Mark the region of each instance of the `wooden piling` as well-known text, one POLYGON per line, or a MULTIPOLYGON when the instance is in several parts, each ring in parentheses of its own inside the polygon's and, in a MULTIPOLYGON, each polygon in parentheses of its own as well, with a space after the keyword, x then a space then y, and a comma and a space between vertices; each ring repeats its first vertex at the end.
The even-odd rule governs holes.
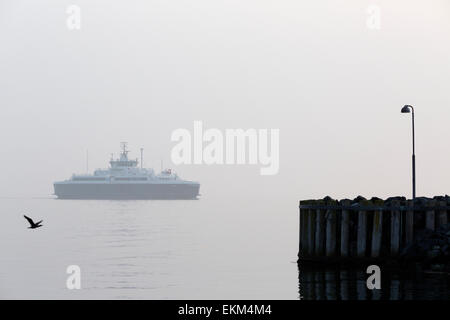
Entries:
POLYGON ((305 212, 305 235, 306 239, 305 252, 306 256, 310 256, 311 255, 311 251, 310 246, 311 246, 310 239, 310 215, 311 211, 310 209, 306 209, 305 212))
POLYGON ((358 214, 358 219, 357 240, 357 256, 360 257, 364 257, 365 255, 366 250, 367 228, 367 212, 365 211, 359 211, 358 214))
POLYGON ((445 207, 447 204, 447 202, 445 201, 439 201, 438 205, 439 207, 443 207, 445 208, 441 208, 438 213, 438 217, 437 221, 438 223, 438 227, 445 225, 448 223, 447 215, 447 211, 445 207))
POLYGON ((308 255, 313 256, 315 251, 315 219, 316 213, 314 209, 310 209, 308 215, 308 255))
POLYGON ((391 239, 391 255, 395 256, 398 255, 400 247, 400 212, 398 208, 400 206, 400 202, 398 200, 394 200, 391 205, 394 207, 391 211, 391 235, 390 233, 391 239))
POLYGON ((414 233, 427 228, 433 230, 449 222, 449 199, 444 197, 437 197, 433 199, 421 198, 415 202, 398 197, 390 198, 387 202, 375 197, 369 201, 361 197, 357 198, 354 204, 349 200, 343 200, 338 202, 328 197, 321 200, 309 200, 300 202, 300 213, 299 260, 329 263, 347 262, 350 257, 355 261, 363 262, 368 258, 383 261, 387 259, 397 257, 402 249, 414 241, 414 233))
POLYGON ((334 257, 336 254, 336 223, 337 219, 336 218, 336 214, 334 211, 330 209, 326 211, 325 220, 326 218, 326 256, 329 257, 334 257))
POLYGON ((374 212, 373 219, 372 238, 371 251, 371 257, 374 258, 378 258, 380 255, 382 240, 382 236, 383 216, 383 212, 380 210, 378 210, 374 212))
MULTIPOLYGON (((349 256, 349 228, 350 214, 348 209, 343 209, 342 211, 341 226, 341 240, 340 253, 341 257, 345 257, 345 258, 349 256)), ((349 200, 345 200, 340 203, 344 206, 348 206, 350 205, 350 201, 349 200)))
POLYGON ((317 209, 316 212, 316 224, 315 229, 316 227, 315 236, 315 255, 318 256, 323 256, 324 254, 325 237, 324 228, 324 216, 325 214, 323 210, 317 209))
MULTIPOLYGON (((300 226, 299 245, 299 255, 298 253, 299 258, 300 258, 306 254, 306 238, 307 240, 306 233, 306 229, 305 224, 306 226, 305 211, 307 210, 300 207, 300 214, 299 220, 300 226)), ((300 206, 302 205, 302 202, 300 202, 300 206)))
POLYGON ((408 200, 407 203, 407 208, 405 219, 405 244, 408 245, 412 243, 414 239, 414 210, 413 205, 414 207, 414 203, 412 200, 408 200))
POLYGON ((308 245, 309 247, 309 234, 308 230, 309 218, 309 209, 303 209, 302 212, 302 221, 303 227, 302 231, 303 235, 303 241, 302 248, 303 250, 302 255, 304 256, 308 256, 310 251, 308 245))
POLYGON ((432 199, 434 200, 430 200, 427 204, 427 207, 429 207, 426 212, 426 229, 435 230, 435 214, 436 200, 432 199))
POLYGON ((303 210, 301 207, 301 203, 300 201, 299 218, 299 243, 298 247, 299 249, 298 254, 298 258, 300 258, 303 253, 303 247, 302 249, 303 243, 303 222, 302 224, 303 216, 303 210))

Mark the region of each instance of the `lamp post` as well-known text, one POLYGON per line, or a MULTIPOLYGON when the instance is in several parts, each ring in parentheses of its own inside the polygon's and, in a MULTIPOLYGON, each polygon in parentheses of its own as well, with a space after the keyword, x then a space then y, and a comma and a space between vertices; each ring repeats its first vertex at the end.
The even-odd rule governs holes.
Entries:
POLYGON ((412 113, 412 142, 413 146, 412 161, 412 179, 413 197, 413 201, 416 197, 416 185, 415 164, 415 137, 414 116, 414 108, 410 105, 406 105, 401 109, 401 113, 412 113))

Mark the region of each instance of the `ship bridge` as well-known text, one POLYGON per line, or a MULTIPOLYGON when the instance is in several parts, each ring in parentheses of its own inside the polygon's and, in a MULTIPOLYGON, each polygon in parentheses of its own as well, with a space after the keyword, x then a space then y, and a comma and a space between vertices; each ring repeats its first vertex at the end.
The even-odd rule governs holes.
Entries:
POLYGON ((122 147, 122 151, 119 159, 115 160, 112 157, 110 161, 111 168, 116 168, 133 167, 137 167, 138 163, 138 160, 129 160, 128 157, 127 143, 125 142, 120 143, 122 147))

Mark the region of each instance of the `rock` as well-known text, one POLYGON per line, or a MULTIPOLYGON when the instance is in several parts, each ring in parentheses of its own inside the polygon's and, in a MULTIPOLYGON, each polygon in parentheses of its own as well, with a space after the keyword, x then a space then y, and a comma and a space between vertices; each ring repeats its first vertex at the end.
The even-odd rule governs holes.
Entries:
POLYGON ((428 229, 423 230, 417 234, 415 241, 406 247, 401 253, 401 258, 410 261, 417 261, 421 263, 424 268, 430 268, 433 270, 446 270, 450 269, 450 223, 442 226, 435 231, 428 229))
POLYGON ((406 197, 402 196, 393 196, 395 197, 390 197, 386 199, 386 202, 391 202, 396 200, 397 201, 406 201, 406 197))
POLYGON ((343 199, 339 201, 339 204, 343 205, 343 204, 347 203, 351 203, 352 200, 345 198, 347 199, 343 199))
POLYGON ((367 199, 360 195, 356 197, 352 202, 353 203, 358 203, 362 201, 366 201, 367 199))
POLYGON ((338 205, 338 201, 334 199, 329 196, 327 196, 323 198, 322 201, 323 202, 328 205, 338 205))
POLYGON ((414 199, 414 204, 420 206, 425 206, 428 202, 432 200, 431 198, 423 197, 416 197, 415 201, 414 199))

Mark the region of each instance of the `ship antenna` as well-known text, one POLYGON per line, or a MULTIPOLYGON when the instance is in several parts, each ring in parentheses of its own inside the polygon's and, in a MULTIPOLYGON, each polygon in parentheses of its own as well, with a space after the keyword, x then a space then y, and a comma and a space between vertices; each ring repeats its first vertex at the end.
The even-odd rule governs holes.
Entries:
POLYGON ((143 148, 140 149, 141 153, 141 170, 143 167, 143 148))
POLYGON ((163 170, 163 161, 161 158, 161 173, 163 170))
POLYGON ((122 153, 125 155, 127 155, 128 152, 127 147, 127 142, 121 142, 122 149, 122 153))

